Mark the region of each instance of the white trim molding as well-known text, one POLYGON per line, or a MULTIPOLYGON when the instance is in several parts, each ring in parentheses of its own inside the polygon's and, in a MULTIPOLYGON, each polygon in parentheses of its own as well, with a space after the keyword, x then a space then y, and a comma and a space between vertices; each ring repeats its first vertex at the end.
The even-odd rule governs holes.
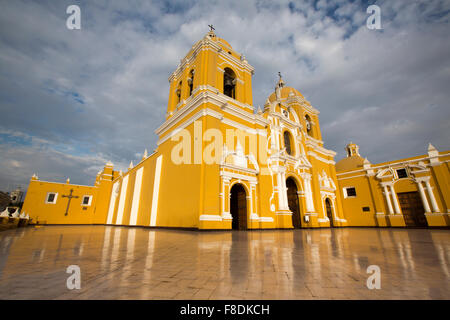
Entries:
POLYGON ((152 226, 156 226, 158 207, 159 196, 160 182, 162 167, 163 156, 161 155, 157 158, 156 162, 155 171, 155 175, 153 189, 152 204, 150 217, 150 221, 149 225, 152 226))

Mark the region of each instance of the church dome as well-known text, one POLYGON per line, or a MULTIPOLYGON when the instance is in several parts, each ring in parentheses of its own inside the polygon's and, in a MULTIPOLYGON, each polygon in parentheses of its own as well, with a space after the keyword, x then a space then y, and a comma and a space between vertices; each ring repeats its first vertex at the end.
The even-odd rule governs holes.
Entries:
MULTIPOLYGON (((300 96, 298 97, 304 98, 304 97, 299 91, 292 87, 282 87, 280 92, 281 94, 280 96, 282 100, 288 98, 290 93, 291 93, 295 96, 300 96)), ((276 96, 276 92, 273 92, 268 98, 270 102, 276 101, 277 100, 276 96)))
POLYGON ((344 158, 336 163, 335 167, 337 172, 341 171, 345 171, 350 170, 363 168, 364 160, 365 159, 358 155, 354 155, 356 156, 352 156, 344 158))
POLYGON ((225 40, 222 38, 216 37, 218 41, 224 44, 231 49, 232 49, 231 45, 225 40))
POLYGON ((363 168, 364 164, 366 160, 360 156, 359 151, 359 146, 355 144, 351 141, 346 147, 345 149, 347 153, 347 157, 337 162, 335 166, 337 172, 338 171, 345 171, 363 168))

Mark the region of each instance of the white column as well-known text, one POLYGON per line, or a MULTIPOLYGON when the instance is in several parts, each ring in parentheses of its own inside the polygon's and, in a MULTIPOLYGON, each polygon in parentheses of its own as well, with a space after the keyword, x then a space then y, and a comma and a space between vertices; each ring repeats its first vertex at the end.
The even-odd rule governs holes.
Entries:
POLYGON ((276 138, 274 129, 272 129, 271 132, 271 149, 276 149, 276 138))
POLYGON ((222 182, 223 190, 222 200, 223 202, 223 210, 222 215, 223 219, 232 219, 230 212, 230 199, 231 199, 229 183, 230 183, 230 178, 228 177, 223 177, 223 184, 222 182))
POLYGON ((387 186, 388 185, 384 185, 383 187, 384 189, 384 193, 388 207, 390 215, 391 214, 393 214, 393 210, 392 205, 390 198, 389 193, 387 186))
POLYGON ((250 204, 250 218, 253 213, 253 189, 251 185, 250 186, 249 191, 249 195, 247 196, 247 200, 249 200, 250 204))
POLYGON ((276 175, 277 176, 277 180, 278 198, 278 205, 279 209, 283 209, 284 208, 283 203, 283 198, 284 200, 282 193, 283 191, 281 185, 281 173, 278 172, 276 175))
POLYGON ((400 208, 396 194, 394 188, 393 184, 389 185, 391 192, 394 205, 395 211, 398 215, 399 214, 401 213, 400 208))
POLYGON ((277 150, 280 150, 281 146, 280 140, 280 136, 279 132, 278 127, 274 130, 275 132, 275 136, 276 146, 277 150))
POLYGON ((161 172, 163 156, 162 155, 158 156, 158 157, 156 161, 155 172, 153 188, 152 204, 151 208, 150 217, 150 221, 149 225, 152 226, 156 226, 158 210, 159 192, 160 184, 161 172))
POLYGON ((129 175, 126 175, 123 179, 121 188, 119 201, 117 217, 116 218, 116 225, 121 225, 122 223, 125 206, 125 202, 127 194, 127 190, 129 175))
POLYGON ((312 194, 311 182, 310 177, 309 177, 305 179, 305 190, 306 200, 307 212, 314 212, 314 206, 312 194))
POLYGON ((221 190, 221 195, 220 195, 222 198, 222 206, 221 214, 223 217, 223 215, 225 211, 225 188, 223 179, 222 177, 221 190))
POLYGON ((287 190, 286 183, 285 174, 283 171, 281 174, 282 190, 284 206, 285 209, 289 210, 287 194, 287 190))
POLYGON ((112 224, 116 200, 119 193, 119 181, 115 182, 112 188, 112 190, 110 200, 110 204, 108 213, 107 224, 112 224))
POLYGON ((251 202, 252 207, 251 214, 257 214, 257 210, 256 195, 256 184, 250 183, 250 187, 252 198, 252 204, 251 202))
POLYGON ((421 181, 417 181, 418 186, 420 195, 423 203, 424 207, 426 213, 430 213, 431 212, 429 204, 425 194, 423 186, 421 181))
POLYGON ((130 220, 129 224, 132 225, 136 225, 137 223, 138 213, 140 202, 141 189, 142 185, 143 175, 143 171, 144 167, 141 167, 136 173, 135 183, 133 195, 131 211, 130 216, 130 220))
POLYGON ((425 182, 428 193, 431 203, 432 204, 433 212, 437 213, 439 212, 439 208, 433 193, 431 186, 428 179, 425 182))

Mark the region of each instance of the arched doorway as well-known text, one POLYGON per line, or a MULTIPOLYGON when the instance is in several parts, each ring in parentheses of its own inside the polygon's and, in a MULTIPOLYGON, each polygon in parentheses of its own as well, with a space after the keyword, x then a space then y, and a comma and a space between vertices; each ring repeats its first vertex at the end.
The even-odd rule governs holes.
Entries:
POLYGON ((244 187, 240 184, 235 184, 230 191, 231 195, 230 202, 230 206, 232 218, 232 229, 237 230, 247 230, 247 195, 244 187))
POLYGON ((332 208, 331 200, 328 198, 325 199, 326 210, 327 216, 330 222, 330 227, 334 227, 333 215, 332 208))
POLYGON ((301 222, 299 205, 298 196, 298 190, 297 185, 294 180, 293 178, 288 178, 286 181, 287 192, 288 200, 288 205, 291 212, 292 210, 292 221, 294 228, 301 228, 301 222))

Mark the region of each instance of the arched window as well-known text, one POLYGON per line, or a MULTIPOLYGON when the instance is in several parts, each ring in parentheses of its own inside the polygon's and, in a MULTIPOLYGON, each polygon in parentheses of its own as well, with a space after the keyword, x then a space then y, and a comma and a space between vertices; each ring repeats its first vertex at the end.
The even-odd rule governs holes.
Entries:
POLYGON ((305 118, 306 127, 307 133, 308 135, 312 136, 312 122, 310 117, 308 116, 310 115, 306 115, 305 118))
POLYGON ((194 77, 194 70, 191 70, 189 74, 189 77, 187 81, 188 81, 189 89, 189 96, 191 96, 193 91, 194 77))
POLYGON ((292 148, 291 139, 291 135, 288 131, 284 131, 284 142, 286 150, 286 152, 290 155, 292 155, 292 148))
POLYGON ((177 99, 177 103, 175 104, 178 104, 181 100, 181 93, 182 81, 180 81, 177 88, 176 93, 177 99))
POLYGON ((225 68, 224 71, 224 85, 223 83, 224 90, 224 94, 234 99, 236 98, 236 76, 233 70, 229 68, 225 68))

